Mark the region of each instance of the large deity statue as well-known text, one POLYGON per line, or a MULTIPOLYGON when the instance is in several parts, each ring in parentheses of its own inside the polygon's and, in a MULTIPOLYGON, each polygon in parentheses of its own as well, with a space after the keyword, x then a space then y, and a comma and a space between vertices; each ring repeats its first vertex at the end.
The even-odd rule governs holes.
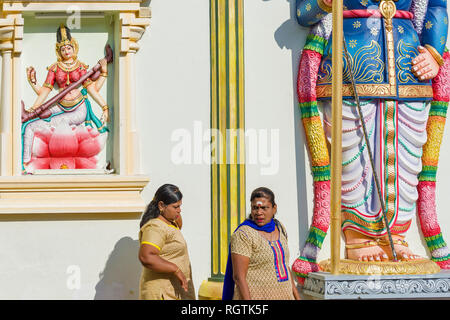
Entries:
MULTIPOLYGON (((414 214, 418 214, 422 230, 433 260, 442 268, 450 268, 450 252, 442 236, 436 216, 435 199, 435 181, 438 157, 450 92, 448 81, 450 62, 445 46, 447 40, 448 18, 445 0, 344 0, 343 20, 345 49, 349 59, 343 59, 342 164, 342 196, 341 200, 342 226, 346 246, 345 259, 369 262, 392 261, 394 257, 391 248, 392 243, 399 260, 420 260, 421 258, 409 249, 405 237, 414 214), (359 98, 362 118, 357 111, 354 87, 359 98), (384 219, 380 197, 385 205, 386 226, 384 219), (366 129, 368 145, 363 135, 362 122, 366 129), (373 155, 374 172, 371 166, 369 152, 373 155), (374 181, 377 177, 379 182, 380 194, 374 181)), ((310 155, 314 182, 314 212, 309 234, 300 256, 294 263, 293 268, 301 284, 309 272, 318 271, 317 256, 329 227, 330 217, 330 164, 326 140, 331 140, 332 22, 331 12, 332 0, 297 0, 297 19, 300 25, 310 28, 300 62, 298 82, 298 97, 310 155), (323 107, 323 126, 318 110, 323 107)))
POLYGON ((23 166, 24 172, 28 173, 36 169, 52 169, 96 168, 96 160, 92 160, 104 146, 108 130, 106 125, 109 120, 109 108, 106 102, 99 92, 107 77, 107 58, 102 58, 89 74, 88 66, 78 60, 77 56, 79 48, 77 42, 66 26, 62 25, 57 30, 56 56, 58 61, 48 67, 47 78, 42 86, 37 85, 35 68, 31 67, 27 68, 27 79, 37 96, 33 105, 22 112, 22 130, 23 166), (102 109, 101 119, 97 118, 88 99, 88 93, 102 109), (55 85, 59 92, 52 103, 44 103, 53 89, 55 85), (58 161, 52 161, 52 149, 58 161), (51 139, 55 131, 58 137, 51 139))

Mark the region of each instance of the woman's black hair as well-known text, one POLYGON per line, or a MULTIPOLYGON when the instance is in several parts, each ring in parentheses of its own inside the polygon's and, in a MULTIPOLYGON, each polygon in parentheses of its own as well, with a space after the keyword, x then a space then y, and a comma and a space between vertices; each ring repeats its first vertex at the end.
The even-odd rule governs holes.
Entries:
POLYGON ((273 192, 268 188, 264 187, 259 187, 252 192, 250 199, 250 201, 252 201, 256 198, 265 198, 270 202, 272 203, 272 207, 276 205, 275 200, 275 196, 273 192))
POLYGON ((175 203, 181 200, 183 196, 178 187, 174 185, 170 184, 164 184, 158 188, 152 201, 148 205, 141 219, 140 226, 141 228, 151 219, 157 218, 160 214, 160 210, 159 209, 158 204, 161 200, 165 205, 169 205, 175 203))

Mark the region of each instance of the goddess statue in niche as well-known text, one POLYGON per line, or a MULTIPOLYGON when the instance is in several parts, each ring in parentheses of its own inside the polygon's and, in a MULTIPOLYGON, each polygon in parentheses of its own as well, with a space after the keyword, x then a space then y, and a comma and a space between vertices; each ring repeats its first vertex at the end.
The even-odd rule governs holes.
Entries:
MULTIPOLYGON (((409 248, 405 238, 414 214, 418 214, 421 229, 433 260, 443 269, 450 269, 450 251, 443 238, 436 214, 435 191, 437 163, 450 93, 448 81, 450 58, 445 46, 447 41, 448 21, 446 0, 344 0, 344 41, 348 57, 343 59, 343 79, 342 196, 341 201, 342 225, 346 246, 346 259, 369 263, 393 261, 393 250, 397 255, 397 259, 411 261, 422 259, 409 248), (353 85, 358 93, 363 119, 359 118, 353 85), (368 150, 372 151, 375 175, 372 170, 368 150), (388 225, 384 224, 381 197, 383 201, 388 225), (362 131, 363 122, 367 130, 368 146, 362 131), (376 175, 381 185, 381 192, 377 192, 376 175), (392 235, 392 243, 388 237, 388 230, 392 235)), ((330 164, 326 140, 331 140, 331 61, 332 33, 331 0, 296 0, 297 20, 300 25, 310 28, 299 65, 298 97, 310 155, 314 182, 314 210, 309 235, 298 259, 294 262, 293 269, 301 284, 309 272, 318 271, 317 257, 330 224, 330 164), (317 107, 323 106, 323 128, 317 107)))
POLYGON ((37 85, 35 68, 31 67, 27 68, 27 78, 37 97, 32 107, 26 110, 23 105, 22 118, 22 160, 24 173, 29 173, 36 169, 94 169, 97 165, 96 155, 102 150, 105 145, 108 131, 107 124, 109 120, 109 108, 105 100, 99 93, 107 77, 107 63, 112 61, 112 50, 108 57, 102 58, 93 69, 89 71, 87 66, 77 58, 79 48, 76 39, 72 37, 69 29, 62 24, 57 30, 57 38, 56 49, 57 61, 47 68, 48 72, 46 80, 42 86, 37 85), (101 120, 95 115, 88 99, 88 93, 102 109, 101 120), (60 93, 48 102, 44 103, 56 84, 60 93))

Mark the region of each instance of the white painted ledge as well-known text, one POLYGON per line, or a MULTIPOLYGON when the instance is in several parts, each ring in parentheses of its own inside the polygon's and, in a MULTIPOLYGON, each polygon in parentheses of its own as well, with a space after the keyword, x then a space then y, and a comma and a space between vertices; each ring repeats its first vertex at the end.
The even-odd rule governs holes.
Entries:
POLYGON ((132 176, 110 175, 63 175, 57 176, 51 175, 0 177, 0 214, 27 214, 98 213, 125 213, 138 214, 142 213, 146 205, 140 194, 150 180, 147 176, 139 175, 132 176))

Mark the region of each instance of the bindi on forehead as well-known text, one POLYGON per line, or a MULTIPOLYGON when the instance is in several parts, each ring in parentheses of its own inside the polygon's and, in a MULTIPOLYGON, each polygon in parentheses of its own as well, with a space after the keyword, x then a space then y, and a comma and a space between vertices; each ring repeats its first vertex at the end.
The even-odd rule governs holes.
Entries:
POLYGON ((270 200, 264 197, 257 197, 259 198, 254 198, 252 201, 252 203, 256 204, 259 203, 263 204, 270 203, 270 200))

